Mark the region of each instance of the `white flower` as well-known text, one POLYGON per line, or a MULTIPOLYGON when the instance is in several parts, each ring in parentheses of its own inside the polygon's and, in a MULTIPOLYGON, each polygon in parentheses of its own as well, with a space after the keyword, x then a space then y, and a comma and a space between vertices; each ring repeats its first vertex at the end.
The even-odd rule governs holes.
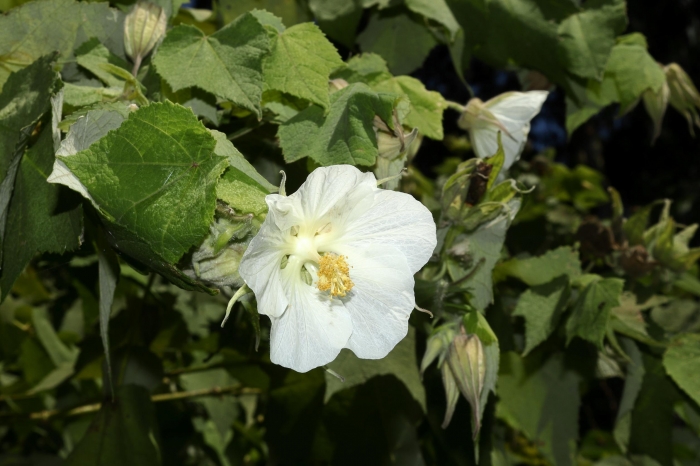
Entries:
POLYGON ((382 359, 407 333, 409 316, 415 305, 413 276, 428 261, 436 244, 436 227, 428 209, 408 194, 379 189, 373 173, 363 173, 349 164, 315 169, 297 192, 287 197, 274 194, 266 196, 269 212, 257 236, 252 240, 241 261, 239 273, 257 297, 259 313, 269 316, 272 322, 271 341, 271 362, 303 372, 331 362, 343 348, 350 348, 359 358, 382 359))
POLYGON ((489 157, 495 154, 498 149, 497 139, 498 131, 502 132, 501 140, 505 154, 505 163, 503 168, 507 169, 519 158, 527 140, 530 128, 530 122, 539 112, 548 95, 548 91, 531 91, 529 92, 508 92, 500 95, 484 103, 476 98, 470 100, 458 122, 459 126, 463 129, 469 131, 471 141, 476 155, 481 158, 489 157))

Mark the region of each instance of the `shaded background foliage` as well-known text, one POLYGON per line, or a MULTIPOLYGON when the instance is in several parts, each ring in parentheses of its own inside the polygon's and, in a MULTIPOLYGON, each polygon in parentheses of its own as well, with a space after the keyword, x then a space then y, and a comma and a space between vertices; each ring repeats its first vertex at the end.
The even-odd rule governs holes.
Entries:
MULTIPOLYGON (((484 433, 475 445, 471 441, 470 407, 461 400, 449 428, 441 429, 445 400, 440 372, 431 368, 422 376, 400 356, 424 354, 431 320, 415 312, 410 321, 416 330, 380 365, 371 367, 346 358, 330 366, 347 378, 343 385, 320 369, 301 375, 269 363, 265 322, 257 352, 255 302, 245 298, 226 327, 218 328, 226 299, 181 290, 155 274, 141 276, 123 257, 109 332, 118 403, 97 412, 108 381, 96 382, 103 372, 103 348, 99 333, 98 262, 91 250, 82 249, 72 258, 48 253, 34 260, 15 285, 2 310, 15 318, 0 327, 1 365, 0 465, 107 464, 229 465, 238 464, 472 464, 505 464, 694 465, 700 457, 700 413, 694 400, 673 383, 661 362, 662 349, 648 343, 698 329, 697 280, 684 288, 672 284, 629 279, 638 298, 621 306, 641 317, 641 302, 664 293, 677 298, 672 307, 654 303, 638 334, 626 329, 618 341, 631 363, 594 342, 600 332, 571 339, 568 323, 556 322, 539 346, 531 345, 527 326, 550 282, 517 269, 518 258, 496 266, 496 301, 485 316, 499 339, 501 362, 498 398, 492 393, 482 420, 484 433), (42 392, 35 388, 54 373, 58 382, 42 392), (59 372, 63 364, 71 365, 72 373, 59 372), (610 372, 601 376, 601 359, 610 372)), ((577 227, 590 214, 604 219, 603 233, 581 249, 583 259, 564 247, 559 258, 538 266, 576 270, 562 287, 589 286, 575 283, 583 268, 612 280, 611 253, 606 234, 613 212, 604 189, 612 185, 620 191, 627 217, 656 198, 671 197, 673 215, 681 225, 700 221, 699 142, 688 134, 686 120, 669 108, 660 138, 651 146, 652 123, 641 105, 620 118, 616 105, 606 108, 566 138, 565 93, 557 87, 532 125, 530 144, 514 173, 521 181, 537 175, 541 182, 507 235, 506 250, 513 256, 524 253, 537 256, 590 237, 577 235, 577 227), (564 210, 555 210, 546 200, 563 195, 564 210), (579 163, 603 173, 573 172, 579 163), (590 189, 570 188, 571 180, 588 182, 590 189)), ((700 83, 700 7, 694 2, 628 2, 629 24, 626 31, 646 34, 650 54, 661 63, 677 62, 700 83)), ((282 165, 289 175, 288 191, 298 188, 315 162, 303 160, 284 167, 273 124, 251 125, 250 120, 228 118, 217 129, 235 137, 235 146, 271 181, 282 165)), ((447 47, 430 38, 418 50, 407 47, 409 62, 396 65, 395 74, 409 73, 449 100, 464 104, 471 96, 455 72, 447 47)), ((470 157, 455 121, 459 114, 449 109, 444 116, 445 141, 425 140, 412 164, 439 186, 456 169, 456 160, 470 157)), ((225 0, 214 5, 217 18, 198 25, 208 33, 236 18, 241 11, 263 7, 281 16, 287 26, 315 19, 306 2, 225 0)), ((496 69, 472 57, 464 75, 475 95, 483 100, 522 87, 517 71, 496 69)), ((371 26, 376 10, 365 10, 341 28, 318 21, 346 60, 364 50, 371 41, 360 32, 371 26)), ((417 283, 418 303, 432 308, 441 295, 426 280, 417 283)), ((405 180, 403 188, 426 200, 428 190, 417 175, 405 180)), ((147 98, 161 85, 157 77, 146 75, 147 98)), ((86 244, 99 241, 100 232, 86 231, 86 244)), ((86 206, 88 220, 99 224, 96 213, 86 206)), ((683 353, 678 370, 692 375, 693 366, 682 367, 683 353)), ((605 280, 598 293, 616 284, 605 280)), ((576 314, 576 306, 555 312, 576 314)), ((0 2, 5 11, 16 4, 0 2)), ((181 14, 175 21, 193 22, 181 14)), ((697 278, 697 265, 687 275, 697 278)))

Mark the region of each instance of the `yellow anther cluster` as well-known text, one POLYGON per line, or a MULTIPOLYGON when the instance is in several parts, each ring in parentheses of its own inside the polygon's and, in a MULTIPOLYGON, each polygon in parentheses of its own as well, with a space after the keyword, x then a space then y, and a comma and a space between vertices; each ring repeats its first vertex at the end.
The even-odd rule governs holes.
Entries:
POLYGON ((331 298, 336 296, 345 297, 348 292, 355 286, 349 275, 349 267, 346 261, 346 257, 342 255, 338 255, 331 253, 327 253, 320 257, 319 263, 318 280, 317 286, 320 291, 330 291, 331 298))

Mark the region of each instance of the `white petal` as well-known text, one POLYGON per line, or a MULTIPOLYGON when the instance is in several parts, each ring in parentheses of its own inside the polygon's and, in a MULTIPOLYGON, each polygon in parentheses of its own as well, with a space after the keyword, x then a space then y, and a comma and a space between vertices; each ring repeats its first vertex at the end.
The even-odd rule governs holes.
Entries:
MULTIPOLYGON (((470 136, 476 155, 481 158, 491 157, 496 154, 498 148, 497 137, 499 129, 490 125, 489 127, 470 130, 470 136)), ((503 170, 508 169, 519 157, 525 145, 530 126, 528 122, 526 127, 521 127, 521 131, 514 131, 510 128, 507 128, 511 136, 501 133, 501 140, 505 155, 505 160, 503 170)))
POLYGON ((303 212, 305 218, 314 220, 325 218, 334 207, 341 205, 346 205, 348 196, 361 187, 363 192, 378 190, 376 183, 376 179, 372 173, 363 173, 353 166, 349 165, 336 165, 328 167, 320 167, 313 171, 298 191, 290 196, 300 199, 303 212))
POLYGON ((429 210, 422 204, 410 195, 399 192, 384 190, 376 190, 373 195, 372 204, 368 209, 362 209, 361 215, 348 215, 344 224, 340 225, 341 232, 338 238, 334 243, 327 246, 328 250, 341 246, 364 249, 371 245, 391 246, 397 249, 405 256, 411 273, 417 273, 431 256, 437 243, 435 223, 429 210))
MULTIPOLYGON (((530 130, 530 122, 540 111, 542 106, 548 95, 548 91, 531 91, 529 92, 511 92, 503 94, 485 103, 485 107, 502 123, 511 136, 502 135, 502 141, 506 157, 504 168, 509 168, 520 156, 530 130)), ((494 144, 498 145, 494 139, 494 144)), ((493 155, 494 152, 486 156, 493 155)))
POLYGON ((268 216, 264 222, 259 232, 251 241, 243 256, 239 268, 239 273, 246 283, 253 291, 257 299, 259 313, 275 317, 282 315, 289 303, 284 290, 280 265, 285 252, 279 247, 283 244, 282 233, 268 216))
POLYGON ((266 218, 265 226, 268 218, 282 231, 287 230, 294 226, 298 225, 304 221, 300 200, 297 198, 289 196, 284 196, 277 194, 269 194, 265 199, 268 206, 268 215, 266 218))
POLYGON ((415 305, 413 273, 409 268, 403 253, 395 248, 387 246, 371 246, 364 249, 342 248, 337 252, 345 255, 351 268, 349 273, 355 287, 342 300, 352 319, 353 332, 346 346, 354 352, 358 357, 368 359, 379 359, 385 357, 407 334, 409 317, 415 305))
POLYGON ((289 308, 279 318, 271 317, 272 324, 270 357, 272 362, 301 372, 305 372, 333 361, 347 342, 352 332, 352 323, 348 312, 340 301, 336 299, 331 300, 328 295, 320 293, 315 286, 292 280, 287 283, 285 290, 289 298, 289 308))

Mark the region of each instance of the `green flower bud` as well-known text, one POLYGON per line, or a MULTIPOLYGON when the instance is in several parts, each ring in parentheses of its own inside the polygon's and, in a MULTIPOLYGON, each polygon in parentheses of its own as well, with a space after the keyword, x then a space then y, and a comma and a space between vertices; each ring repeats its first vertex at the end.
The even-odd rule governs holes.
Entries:
POLYGON ((477 335, 473 334, 467 334, 463 331, 454 338, 450 346, 447 361, 452 372, 459 390, 469 403, 472 411, 475 438, 480 428, 479 414, 480 410, 480 396, 483 389, 486 367, 483 346, 477 335))
POLYGON ((255 232, 251 221, 233 221, 223 218, 218 218, 210 227, 210 234, 192 256, 192 269, 186 271, 188 275, 220 288, 230 287, 235 288, 242 286, 243 282, 238 271, 239 264, 246 249, 255 232))
POLYGON ((149 2, 138 2, 134 6, 129 14, 126 16, 124 26, 124 42, 126 54, 134 61, 134 72, 131 74, 136 74, 143 58, 152 50, 155 45, 165 34, 167 25, 167 17, 165 11, 159 6, 149 2))
POLYGON ((697 109, 700 109, 700 94, 692 81, 686 72, 678 64, 672 63, 664 67, 669 93, 669 100, 672 106, 684 116, 688 122, 690 132, 694 136, 693 125, 700 127, 700 116, 697 109))
POLYGON ((399 176, 406 164, 411 147, 418 136, 418 132, 415 127, 410 133, 406 134, 395 113, 394 118, 394 129, 389 128, 388 125, 377 116, 374 119, 374 128, 377 141, 378 152, 377 163, 374 171, 377 179, 384 180, 383 184, 385 189, 394 189, 398 188, 399 182, 399 176))
POLYGON ((421 376, 427 368, 437 358, 439 367, 442 366, 450 345, 456 333, 456 325, 452 324, 447 324, 434 329, 427 341, 425 353, 421 363, 420 370, 421 376))
POLYGON ((642 96, 644 105, 647 112, 651 118, 654 124, 654 132, 652 138, 652 144, 654 143, 660 134, 662 123, 669 100, 670 90, 667 82, 664 82, 658 92, 655 92, 650 88, 645 91, 642 96))
POLYGON ((455 377, 448 363, 441 366, 441 374, 446 397, 446 407, 445 416, 441 427, 444 429, 448 427, 455 410, 460 394, 455 377))

